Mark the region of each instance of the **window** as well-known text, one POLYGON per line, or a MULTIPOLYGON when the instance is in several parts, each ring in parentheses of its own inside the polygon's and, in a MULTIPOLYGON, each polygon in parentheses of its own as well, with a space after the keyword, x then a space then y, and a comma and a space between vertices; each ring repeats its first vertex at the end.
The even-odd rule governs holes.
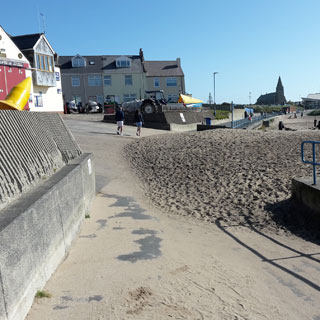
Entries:
POLYGON ((124 59, 120 59, 116 60, 116 66, 119 68, 129 68, 131 65, 131 61, 128 59, 122 58, 124 59))
POLYGON ((35 107, 43 107, 43 103, 42 96, 35 96, 35 107))
POLYGON ((131 101, 136 99, 136 94, 124 94, 123 97, 123 101, 126 102, 131 101))
POLYGON ((48 57, 46 56, 44 56, 45 66, 45 70, 48 71, 49 71, 48 57))
POLYGON ((40 71, 53 72, 54 72, 54 70, 53 57, 51 56, 40 54, 36 54, 36 68, 40 70, 40 71))
POLYGON ((101 86, 101 76, 99 75, 89 75, 88 78, 88 86, 101 86))
POLYGON ((132 75, 125 75, 125 85, 132 85, 133 84, 132 81, 132 75))
POLYGON ((112 84, 111 80, 111 76, 107 75, 107 77, 105 74, 104 79, 104 85, 107 86, 111 86, 112 84))
POLYGON ((85 67, 86 65, 85 59, 80 56, 75 56, 77 57, 72 58, 72 67, 85 67))
POLYGON ((80 77, 76 76, 72 76, 71 80, 72 82, 72 86, 75 87, 80 86, 80 77))
POLYGON ((36 57, 36 67, 37 69, 41 69, 40 66, 40 55, 37 54, 36 57))
POLYGON ((48 57, 49 63, 49 71, 52 72, 54 71, 53 64, 53 62, 52 57, 48 57))
POLYGON ((42 55, 40 56, 41 64, 40 66, 42 67, 40 69, 44 70, 45 69, 44 66, 44 56, 42 55))
POLYGON ((178 95, 174 94, 169 94, 168 97, 168 102, 175 103, 179 102, 178 101, 178 97, 179 99, 178 95))
POLYGON ((154 78, 154 87, 160 87, 160 82, 159 78, 154 78))
POLYGON ((177 79, 175 78, 166 78, 166 82, 167 86, 177 86, 177 79))
POLYGON ((97 102, 101 104, 103 104, 103 96, 97 96, 97 102))

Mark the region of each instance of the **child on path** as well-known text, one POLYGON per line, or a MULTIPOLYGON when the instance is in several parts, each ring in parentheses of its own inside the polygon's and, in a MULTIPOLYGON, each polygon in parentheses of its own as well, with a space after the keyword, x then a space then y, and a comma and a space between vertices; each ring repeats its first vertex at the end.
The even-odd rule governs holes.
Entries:
POLYGON ((123 130, 124 118, 124 114, 122 110, 122 106, 120 106, 116 112, 115 118, 117 122, 117 134, 119 135, 123 135, 123 130))
POLYGON ((141 135, 141 130, 143 122, 143 117, 139 109, 138 108, 135 112, 134 119, 134 121, 137 127, 137 130, 136 135, 139 136, 141 135))

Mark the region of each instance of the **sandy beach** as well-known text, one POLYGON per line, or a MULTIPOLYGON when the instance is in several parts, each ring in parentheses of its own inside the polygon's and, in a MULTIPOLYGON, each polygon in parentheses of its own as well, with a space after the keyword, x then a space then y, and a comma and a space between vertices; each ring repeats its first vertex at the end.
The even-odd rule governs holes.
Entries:
MULTIPOLYGON (((125 152, 138 176, 143 183, 146 196, 161 210, 171 214, 187 217, 191 216, 212 223, 219 221, 229 225, 233 224, 250 225, 263 230, 279 231, 290 230, 297 232, 301 231, 305 228, 309 235, 314 224, 309 225, 300 214, 300 208, 289 201, 291 194, 291 178, 296 177, 312 177, 312 168, 301 163, 300 146, 303 140, 320 140, 320 130, 281 131, 273 130, 279 120, 268 131, 256 130, 227 130, 223 129, 146 138, 126 146, 125 152)), ((306 128, 306 119, 295 120, 285 123, 286 127, 306 128)), ((281 120, 285 121, 284 116, 281 120)))
POLYGON ((296 219, 294 224, 290 211, 289 222, 282 223, 288 214, 286 207, 290 194, 290 175, 311 175, 311 170, 300 163, 299 144, 303 138, 320 138, 317 130, 279 132, 270 128, 270 132, 235 130, 210 131, 179 134, 143 129, 141 138, 135 136, 135 127, 125 127, 124 137, 115 135, 115 125, 102 123, 88 118, 66 118, 66 122, 84 151, 94 153, 97 184, 97 195, 88 219, 83 221, 79 235, 74 241, 69 253, 43 289, 52 295, 48 299, 36 299, 26 320, 54 320, 69 319, 85 320, 130 319, 135 320, 166 319, 251 320, 320 320, 320 255, 319 244, 296 219))

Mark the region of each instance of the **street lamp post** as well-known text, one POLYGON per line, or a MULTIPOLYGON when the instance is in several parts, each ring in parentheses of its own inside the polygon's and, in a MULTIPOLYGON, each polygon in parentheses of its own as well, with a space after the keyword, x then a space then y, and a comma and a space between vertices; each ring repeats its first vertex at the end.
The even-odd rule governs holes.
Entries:
POLYGON ((219 73, 217 72, 213 72, 213 76, 214 88, 214 115, 216 115, 216 108, 215 93, 215 75, 219 73))

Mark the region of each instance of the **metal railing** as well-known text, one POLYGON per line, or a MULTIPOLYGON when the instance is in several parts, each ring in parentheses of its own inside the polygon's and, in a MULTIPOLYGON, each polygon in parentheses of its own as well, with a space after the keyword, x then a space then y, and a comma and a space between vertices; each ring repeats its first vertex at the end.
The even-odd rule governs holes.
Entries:
POLYGON ((235 121, 231 122, 231 128, 242 128, 250 125, 256 122, 267 119, 277 116, 282 113, 268 113, 270 114, 266 114, 257 116, 253 116, 251 120, 250 120, 247 118, 242 119, 238 120, 233 120, 235 121))
POLYGON ((301 156, 302 162, 308 164, 312 164, 313 166, 313 185, 316 185, 316 166, 320 166, 320 162, 317 162, 316 159, 316 147, 315 149, 316 144, 319 144, 320 146, 320 141, 303 141, 301 145, 301 156), (311 144, 312 146, 312 161, 305 160, 304 155, 304 145, 307 144, 311 144))

